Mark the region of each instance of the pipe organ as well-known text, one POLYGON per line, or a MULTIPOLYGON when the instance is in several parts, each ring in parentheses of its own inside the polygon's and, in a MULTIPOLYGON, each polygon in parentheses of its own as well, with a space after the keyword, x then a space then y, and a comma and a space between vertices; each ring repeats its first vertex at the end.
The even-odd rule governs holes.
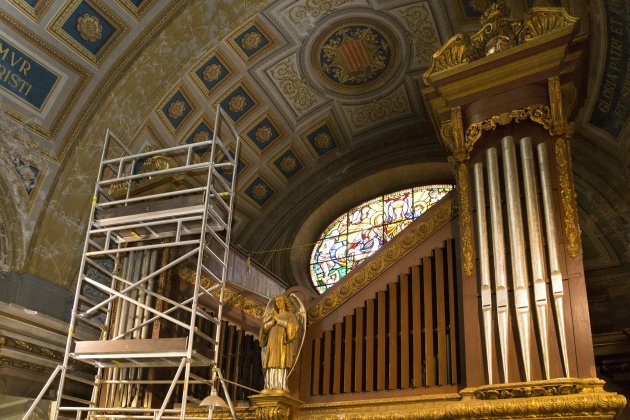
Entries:
POLYGON ((332 330, 326 330, 311 340, 311 381, 310 394, 314 396, 322 395, 420 388, 457 384, 459 375, 457 356, 456 264, 453 240, 448 240, 443 247, 434 248, 431 256, 427 256, 408 268, 408 272, 400 275, 384 289, 376 291, 373 296, 335 323, 332 330))

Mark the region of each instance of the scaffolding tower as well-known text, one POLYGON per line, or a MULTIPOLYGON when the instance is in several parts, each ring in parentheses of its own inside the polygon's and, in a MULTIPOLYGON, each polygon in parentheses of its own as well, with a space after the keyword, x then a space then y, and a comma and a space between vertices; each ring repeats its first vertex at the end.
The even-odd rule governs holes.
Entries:
POLYGON ((220 333, 239 153, 241 139, 226 112, 218 106, 213 133, 203 141, 134 154, 109 129, 106 135, 91 208, 69 328, 63 363, 56 368, 24 418, 28 419, 38 402, 57 384, 53 418, 68 417, 79 419, 188 419, 187 410, 201 405, 201 398, 192 397, 191 388, 204 389, 209 398, 209 417, 217 405, 217 390, 223 389, 232 418, 235 414, 226 383, 218 366, 220 333), (194 270, 194 284, 184 293, 168 293, 158 287, 158 278, 182 263, 194 270), (143 182, 174 178, 185 181, 171 184, 160 191, 138 188, 143 182), (80 398, 72 395, 72 383, 92 388, 91 395, 80 398), (84 363, 93 366, 95 373, 93 379, 77 373, 76 366, 84 363), (90 331, 101 336, 97 341, 81 341, 78 331, 90 331), (157 322, 168 334, 164 337, 151 335, 157 322), (211 329, 199 328, 202 321, 214 325, 211 329))

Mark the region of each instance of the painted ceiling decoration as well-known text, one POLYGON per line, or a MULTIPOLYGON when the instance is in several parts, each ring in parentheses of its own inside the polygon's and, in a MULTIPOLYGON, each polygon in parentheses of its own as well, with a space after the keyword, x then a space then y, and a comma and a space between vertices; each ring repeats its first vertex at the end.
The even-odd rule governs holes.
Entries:
MULTIPOLYGON (((14 220, 22 234, 17 255, 30 255, 27 263, 34 274, 69 286, 73 280, 73 265, 86 219, 104 130, 110 128, 135 151, 201 141, 213 135, 215 110, 219 104, 233 119, 244 140, 240 152, 234 240, 247 249, 275 242, 290 247, 294 230, 313 208, 313 200, 325 200, 329 185, 341 186, 347 177, 356 180, 409 159, 441 159, 443 155, 425 115, 419 92, 422 74, 430 64, 432 55, 453 33, 478 31, 480 15, 489 0, 249 0, 243 3, 227 0, 111 0, 11 0, 0 3, 0 123, 3 176, 16 210, 14 220)), ((595 138, 604 137, 602 144, 613 156, 627 130, 629 104, 622 91, 628 73, 614 65, 628 53, 627 42, 606 43, 606 39, 626 40, 629 26, 617 2, 593 1, 607 25, 591 25, 585 16, 583 27, 602 28, 593 61, 612 63, 608 70, 593 72, 594 99, 587 104, 581 129, 595 138)), ((535 1, 536 5, 563 5, 574 15, 586 16, 584 3, 574 0, 535 1)), ((508 0, 513 14, 519 15, 535 0, 508 0)), ((208 152, 195 148, 198 156, 208 152)))

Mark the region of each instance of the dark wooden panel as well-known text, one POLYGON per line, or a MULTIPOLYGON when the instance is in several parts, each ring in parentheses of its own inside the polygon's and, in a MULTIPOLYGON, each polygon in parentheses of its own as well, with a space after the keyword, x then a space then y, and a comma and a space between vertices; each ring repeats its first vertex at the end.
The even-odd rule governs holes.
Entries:
POLYGON ((312 363, 312 370, 311 383, 312 385, 311 390, 311 394, 315 396, 319 395, 320 385, 321 360, 320 357, 321 343, 321 339, 318 337, 313 340, 312 363))
POLYGON ((424 308, 424 323, 425 361, 425 386, 431 386, 435 385, 434 354, 433 323, 433 291, 432 266, 433 260, 429 257, 425 257, 423 260, 423 284, 424 298, 423 302, 424 308))
POLYGON ((375 319, 375 300, 370 298, 367 302, 365 326, 366 326, 366 336, 365 367, 365 391, 374 391, 374 378, 375 374, 374 365, 375 319))
POLYGON ((448 325, 450 344, 450 367, 451 373, 450 378, 451 384, 458 384, 458 371, 457 348, 457 329, 456 308, 455 269, 454 240, 446 240, 447 258, 448 279, 449 299, 449 327, 448 325))
POLYGON ((384 390, 386 382, 386 316, 387 318, 386 309, 386 291, 379 291, 377 294, 378 303, 377 308, 378 315, 377 320, 377 390, 384 390))
POLYGON ((331 357, 332 347, 332 331, 325 331, 324 336, 323 375, 322 380, 322 394, 326 395, 330 393, 331 386, 331 373, 332 361, 331 357))
POLYGON ((333 360, 334 358, 333 373, 333 393, 339 393, 341 389, 342 359, 342 323, 336 323, 334 326, 334 330, 335 338, 333 360))
POLYGON ((398 283, 391 283, 388 285, 389 303, 389 332, 388 336, 389 342, 389 355, 388 359, 389 369, 388 389, 398 389, 398 371, 399 367, 398 352, 398 283))
POLYGON ((363 389, 363 377, 364 367, 363 360, 364 338, 364 311, 362 307, 355 309, 355 319, 356 323, 355 340, 355 357, 354 361, 355 363, 354 392, 361 392, 363 389))
POLYGON ((414 266, 412 268, 412 303, 413 353, 413 387, 420 387, 423 385, 422 380, 422 371, 423 367, 422 358, 422 322, 421 289, 420 266, 414 266))
POLYGON ((446 385, 447 379, 446 331, 445 284, 444 280, 445 276, 444 269, 444 250, 438 247, 435 251, 435 278, 436 298, 437 312, 436 310, 437 322, 437 330, 438 370, 438 385, 446 385))
POLYGON ((409 336, 410 332, 409 327, 409 274, 405 274, 400 277, 400 357, 400 366, 401 364, 400 380, 402 389, 409 388, 410 384, 410 372, 411 366, 409 362, 409 336))
POLYGON ((353 354, 353 315, 347 315, 344 319, 345 334, 344 344, 343 383, 343 392, 347 393, 352 392, 352 370, 353 362, 352 358, 353 354))

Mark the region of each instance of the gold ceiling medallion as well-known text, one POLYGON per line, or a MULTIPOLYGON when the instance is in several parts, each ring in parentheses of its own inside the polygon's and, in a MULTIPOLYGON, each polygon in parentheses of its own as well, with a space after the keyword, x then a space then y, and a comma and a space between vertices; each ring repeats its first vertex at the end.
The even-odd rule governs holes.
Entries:
POLYGON ((260 44, 262 40, 261 34, 257 32, 253 31, 246 33, 243 37, 241 41, 241 45, 244 49, 248 49, 248 50, 257 48, 260 44))
POLYGON ((316 146, 321 149, 327 148, 331 143, 331 138, 329 134, 327 133, 320 133, 315 136, 314 140, 313 140, 316 146))
POLYGON ((203 77, 205 81, 212 82, 218 80, 221 74, 222 69, 221 66, 215 63, 212 63, 205 68, 203 72, 203 77))
POLYGON ((397 52, 395 39, 389 29, 377 22, 364 20, 359 21, 353 20, 347 20, 336 24, 322 35, 314 44, 311 54, 312 64, 324 84, 337 93, 351 93, 362 94, 380 87, 389 79, 396 65, 396 58, 397 52))
POLYGON ((290 172, 293 171, 296 167, 297 163, 295 158, 291 156, 287 156, 281 160, 280 165, 281 169, 286 172, 290 172))
POLYGON ((180 100, 176 100, 169 105, 168 110, 168 114, 170 118, 177 119, 183 116, 186 106, 184 101, 180 100))
POLYGON ((265 125, 266 126, 259 127, 255 132, 255 136, 256 140, 262 143, 264 143, 268 142, 271 138, 273 133, 271 128, 270 127, 265 125))
POLYGON ((208 132, 204 130, 202 131, 200 131, 193 136, 193 142, 196 143, 208 141, 210 138, 210 136, 208 132))
POLYGON ((82 39, 92 42, 98 41, 102 36, 103 28, 98 18, 95 16, 86 13, 77 18, 77 23, 76 27, 82 39))
POLYGON ((238 113, 239 112, 243 111, 246 105, 246 99, 241 95, 236 95, 230 99, 228 103, 228 107, 230 112, 238 113))
POLYGON ((268 188, 263 184, 259 183, 252 188, 252 195, 257 199, 262 199, 266 197, 268 190, 268 188))
POLYGON ((433 54, 431 66, 424 74, 424 79, 427 83, 430 76, 434 73, 464 64, 530 41, 549 33, 559 31, 565 31, 572 32, 580 19, 569 15, 565 9, 560 7, 534 7, 529 9, 522 20, 509 19, 510 12, 505 1, 501 0, 491 4, 481 17, 482 28, 474 35, 458 34, 450 38, 438 51, 433 54))

